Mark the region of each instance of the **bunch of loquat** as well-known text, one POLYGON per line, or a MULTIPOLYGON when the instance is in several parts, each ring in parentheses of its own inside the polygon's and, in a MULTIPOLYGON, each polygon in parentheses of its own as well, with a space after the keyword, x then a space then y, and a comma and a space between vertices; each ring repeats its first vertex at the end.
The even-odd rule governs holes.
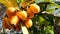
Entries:
MULTIPOLYGON (((32 20, 31 20, 34 16, 36 14, 40 12, 40 7, 36 4, 29 4, 27 9, 26 7, 26 10, 22 9, 24 10, 17 10, 13 7, 8 7, 6 12, 7 16, 2 19, 2 24, 3 22, 2 26, 3 24, 3 28, 9 29, 13 29, 17 31, 19 31, 21 28, 20 23, 21 23, 28 28, 30 28, 33 24, 32 20)), ((25 7, 23 5, 20 6, 25 7)), ((25 6, 26 6, 26 5, 25 4, 25 6)))

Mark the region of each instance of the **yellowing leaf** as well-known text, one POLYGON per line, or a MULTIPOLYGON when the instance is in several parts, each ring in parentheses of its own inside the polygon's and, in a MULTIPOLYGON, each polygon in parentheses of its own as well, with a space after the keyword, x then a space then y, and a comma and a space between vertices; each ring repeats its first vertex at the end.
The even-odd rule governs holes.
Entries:
POLYGON ((0 0, 0 4, 1 2, 4 6, 8 7, 12 7, 13 5, 7 0, 0 0))
POLYGON ((16 0, 9 0, 10 3, 11 1, 11 3, 14 7, 18 7, 16 0))
POLYGON ((14 8, 18 7, 17 2, 16 4, 16 0, 0 0, 0 4, 1 2, 4 6, 9 7, 16 7, 14 8))

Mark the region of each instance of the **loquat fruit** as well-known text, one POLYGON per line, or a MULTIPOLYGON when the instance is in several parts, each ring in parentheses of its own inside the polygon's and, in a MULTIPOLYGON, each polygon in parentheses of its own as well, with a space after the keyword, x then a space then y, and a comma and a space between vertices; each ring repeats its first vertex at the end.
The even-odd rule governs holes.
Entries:
POLYGON ((8 28, 9 26, 7 21, 8 21, 7 17, 4 17, 2 20, 2 24, 3 28, 8 28))
POLYGON ((15 25, 15 26, 19 23, 20 19, 16 16, 10 16, 12 17, 8 17, 8 22, 11 24, 15 25))
POLYGON ((28 18, 33 18, 34 17, 34 13, 30 10, 30 8, 27 9, 28 18))
POLYGON ((13 7, 9 7, 8 9, 7 7, 7 12, 6 12, 8 17, 14 15, 15 15, 15 10, 17 10, 13 7))
POLYGON ((17 16, 23 20, 25 20, 27 18, 27 14, 26 11, 20 11, 16 13, 17 16))
POLYGON ((27 19, 25 22, 25 26, 28 28, 30 28, 33 24, 32 25, 32 20, 31 19, 27 19))
POLYGON ((31 11, 35 13, 39 13, 40 11, 40 7, 36 4, 31 4, 30 7, 31 11))

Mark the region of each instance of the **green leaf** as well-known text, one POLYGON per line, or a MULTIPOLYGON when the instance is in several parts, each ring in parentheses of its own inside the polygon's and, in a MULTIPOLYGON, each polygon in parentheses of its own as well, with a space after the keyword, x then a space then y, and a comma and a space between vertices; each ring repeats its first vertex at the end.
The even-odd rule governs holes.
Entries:
POLYGON ((57 4, 53 2, 51 2, 47 7, 47 9, 46 10, 58 8, 60 8, 60 6, 57 4))
POLYGON ((35 4, 36 3, 44 2, 44 0, 35 0, 35 4))
POLYGON ((44 20, 45 22, 45 19, 41 17, 39 17, 39 22, 42 26, 43 22, 44 20))
POLYGON ((49 21, 48 21, 44 18, 40 16, 38 20, 38 21, 40 24, 41 27, 44 23, 44 26, 48 26, 50 24, 49 21))
POLYGON ((54 34, 54 27, 52 26, 48 26, 44 27, 44 30, 46 34, 50 33, 48 34, 54 34))
POLYGON ((32 31, 32 34, 39 34, 37 28, 33 25, 31 29, 32 29, 33 33, 32 31))
POLYGON ((47 6, 46 11, 50 13, 50 14, 54 12, 56 8, 60 8, 60 6, 53 2, 52 2, 47 6))
POLYGON ((54 19, 54 17, 50 15, 47 14, 43 16, 44 20, 45 18, 47 22, 48 21, 50 25, 52 25, 53 27, 54 23, 53 17, 54 19))
POLYGON ((35 0, 35 3, 47 2, 52 2, 52 0, 35 0))
POLYGON ((50 10, 45 10, 50 14, 51 14, 56 10, 54 9, 48 9, 50 10))
POLYGON ((16 0, 17 3, 19 4, 21 1, 20 0, 16 0))
POLYGON ((60 0, 51 0, 55 2, 60 2, 60 0))
POLYGON ((45 0, 45 2, 52 2, 52 0, 45 0))

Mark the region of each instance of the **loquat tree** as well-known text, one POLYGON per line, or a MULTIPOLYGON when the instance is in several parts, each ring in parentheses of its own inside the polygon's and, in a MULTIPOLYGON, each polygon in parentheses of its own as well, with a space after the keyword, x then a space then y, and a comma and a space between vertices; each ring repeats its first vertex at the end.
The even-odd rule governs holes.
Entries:
POLYGON ((52 1, 54 0, 0 0, 0 4, 1 2, 7 9, 6 8, 6 13, 3 18, 2 21, 2 28, 5 29, 12 29, 18 32, 21 30, 23 31, 20 33, 27 34, 54 34, 54 25, 56 22, 57 26, 59 24, 57 20, 58 20, 59 17, 60 19, 59 15, 57 16, 55 12, 56 10, 60 8, 60 5, 59 5, 54 2, 52 1))

